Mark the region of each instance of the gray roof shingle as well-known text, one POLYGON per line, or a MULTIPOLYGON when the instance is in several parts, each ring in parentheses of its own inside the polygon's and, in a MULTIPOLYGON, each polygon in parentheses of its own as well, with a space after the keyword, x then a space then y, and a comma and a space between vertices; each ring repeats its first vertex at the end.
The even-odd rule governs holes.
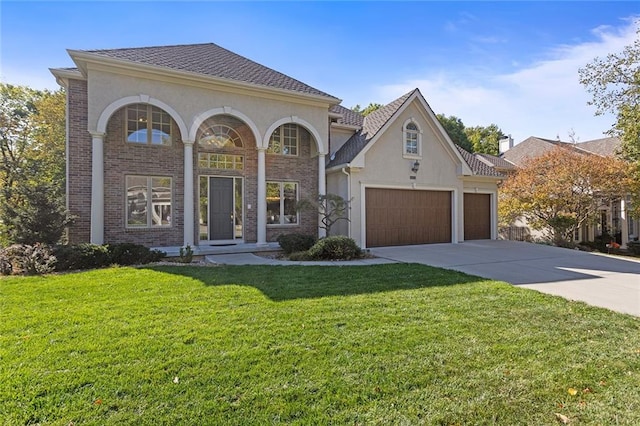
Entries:
POLYGON ((455 145, 456 147, 465 161, 469 166, 472 171, 473 175, 483 176, 498 177, 504 177, 496 169, 490 166, 476 157, 476 156, 480 154, 472 154, 456 144, 455 145))
POLYGON ((408 93, 364 117, 361 130, 357 131, 329 160, 327 167, 332 167, 337 165, 350 163, 375 136, 380 130, 417 89, 415 89, 408 93))
POLYGON ((330 112, 342 115, 342 118, 338 119, 337 123, 346 125, 351 126, 361 127, 363 125, 364 117, 359 113, 347 108, 340 105, 333 105, 329 110, 330 112))
POLYGON ((577 143, 564 142, 557 140, 546 139, 532 136, 524 140, 502 154, 504 159, 518 166, 522 165, 527 159, 536 158, 559 146, 573 149, 579 152, 601 155, 602 156, 613 156, 617 155, 622 143, 619 139, 610 137, 577 143))
POLYGON ((204 75, 262 86, 306 94, 334 98, 337 102, 339 99, 288 76, 230 51, 212 43, 200 44, 115 49, 95 50, 87 50, 83 52, 101 56, 141 64, 204 75))

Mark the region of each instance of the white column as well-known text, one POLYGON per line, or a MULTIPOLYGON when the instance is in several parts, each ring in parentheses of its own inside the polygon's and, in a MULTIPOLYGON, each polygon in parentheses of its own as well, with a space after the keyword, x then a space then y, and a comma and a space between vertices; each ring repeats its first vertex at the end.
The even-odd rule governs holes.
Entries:
POLYGON ((628 226, 627 209, 627 205, 626 201, 623 197, 620 201, 620 209, 621 241, 621 248, 627 248, 627 244, 629 240, 628 232, 629 228, 628 226))
POLYGON ((184 147, 184 204, 183 208, 184 212, 184 246, 194 246, 194 178, 193 153, 193 147, 194 141, 183 141, 184 147))
MULTIPOLYGON (((319 153, 318 158, 318 191, 319 195, 326 195, 326 186, 325 163, 325 154, 319 153)), ((318 230, 318 237, 321 238, 326 237, 326 229, 322 228, 319 225, 318 230)), ((320 225, 322 217, 320 213, 318 220, 320 225)))
POLYGON ((92 170, 91 193, 91 218, 90 243, 100 245, 104 244, 104 153, 103 142, 105 134, 103 133, 92 132, 92 170))
POLYGON ((267 213, 266 194, 266 173, 265 156, 266 148, 262 147, 258 147, 257 182, 257 245, 266 245, 266 217, 267 213))

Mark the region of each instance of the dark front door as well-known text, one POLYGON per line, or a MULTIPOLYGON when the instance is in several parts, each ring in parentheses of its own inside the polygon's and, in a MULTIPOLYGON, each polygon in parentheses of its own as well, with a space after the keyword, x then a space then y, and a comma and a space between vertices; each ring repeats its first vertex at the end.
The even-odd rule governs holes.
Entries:
POLYGON ((234 238, 234 215, 233 192, 233 184, 234 180, 230 178, 211 177, 209 183, 209 236, 210 240, 230 240, 234 238))

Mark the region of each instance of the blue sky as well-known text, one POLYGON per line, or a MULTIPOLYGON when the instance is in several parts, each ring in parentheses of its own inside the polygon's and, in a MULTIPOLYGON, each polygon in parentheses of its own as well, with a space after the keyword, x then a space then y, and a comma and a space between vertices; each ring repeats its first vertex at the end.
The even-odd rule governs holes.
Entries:
POLYGON ((640 2, 365 2, 224 2, 126 1, 94 2, 14 1, 0 0, 0 80, 5 83, 26 85, 37 88, 58 88, 47 68, 74 66, 65 49, 94 49, 212 42, 291 76, 342 99, 345 106, 366 105, 371 102, 387 103, 418 86, 435 112, 460 117, 467 126, 496 124, 518 142, 532 135, 567 140, 572 129, 580 142, 601 137, 614 121, 611 116, 593 117, 594 109, 586 105, 589 96, 578 82, 578 69, 596 57, 619 51, 634 40, 640 17, 640 2))

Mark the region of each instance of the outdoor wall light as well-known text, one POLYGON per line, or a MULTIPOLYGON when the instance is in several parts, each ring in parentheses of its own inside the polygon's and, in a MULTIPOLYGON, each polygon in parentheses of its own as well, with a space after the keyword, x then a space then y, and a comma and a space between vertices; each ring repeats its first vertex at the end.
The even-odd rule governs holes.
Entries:
POLYGON ((413 173, 417 173, 419 169, 420 165, 420 163, 417 159, 413 164, 411 170, 413 173))

